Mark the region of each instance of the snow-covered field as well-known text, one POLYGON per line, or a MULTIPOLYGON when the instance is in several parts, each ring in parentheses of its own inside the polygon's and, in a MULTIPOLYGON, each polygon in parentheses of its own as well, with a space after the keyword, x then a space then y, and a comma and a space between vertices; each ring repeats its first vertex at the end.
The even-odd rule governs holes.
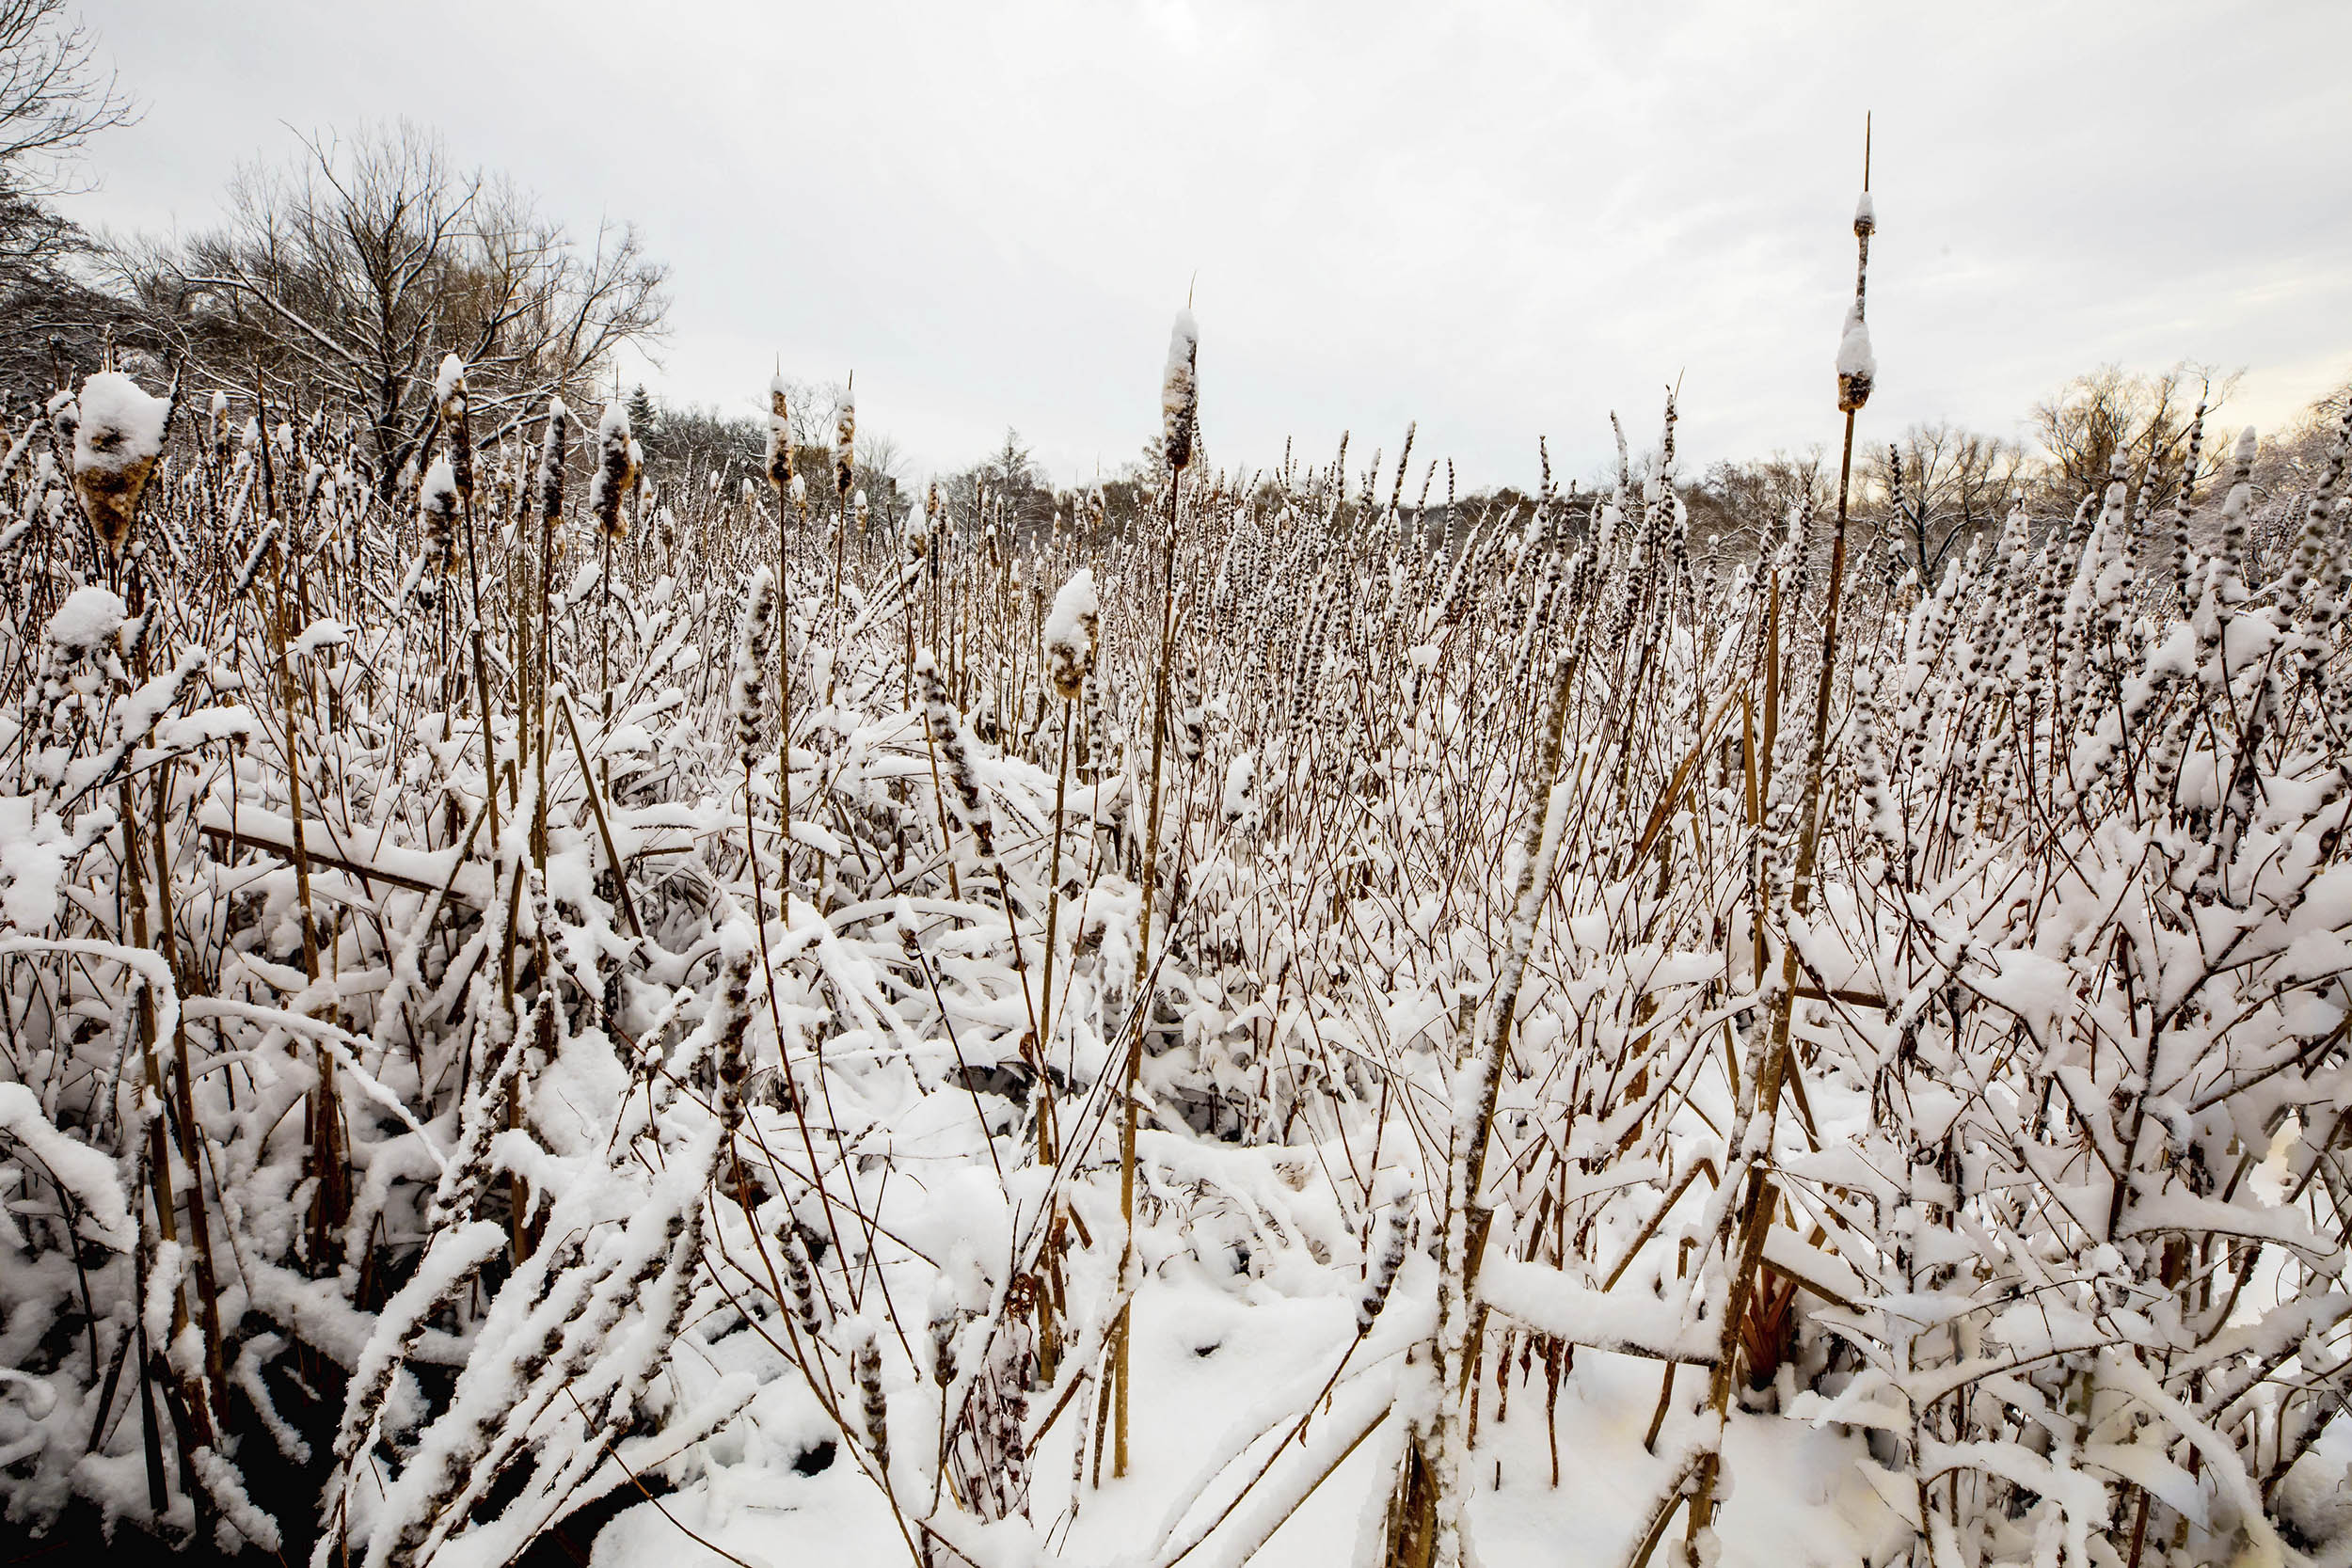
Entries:
MULTIPOLYGON (((1027 531, 988 492, 893 516, 852 489, 853 409, 833 451, 778 441, 726 472, 644 473, 624 412, 504 406, 444 366, 433 461, 378 485, 336 421, 99 374, 16 434, 0 472, 0 1494, 12 1532, 109 1528, 322 1562, 502 1564, 599 1498, 634 1497, 593 1541, 603 1568, 702 1562, 1751 1564, 2349 1562, 2345 972, 2352 964, 2344 454, 2296 493, 2254 493, 2251 438, 2191 437, 2177 507, 2126 471, 2068 515, 2014 515, 1925 582, 1834 493, 1732 539, 1693 539, 1676 491, 1673 406, 1641 476, 1492 509, 1406 502, 1409 456, 1224 471, 1195 447, 1197 333, 1184 317, 1166 371, 1165 465, 1128 512, 1081 491, 1027 531)), ((1875 373, 1858 302, 1836 367, 1849 431, 1875 373)))

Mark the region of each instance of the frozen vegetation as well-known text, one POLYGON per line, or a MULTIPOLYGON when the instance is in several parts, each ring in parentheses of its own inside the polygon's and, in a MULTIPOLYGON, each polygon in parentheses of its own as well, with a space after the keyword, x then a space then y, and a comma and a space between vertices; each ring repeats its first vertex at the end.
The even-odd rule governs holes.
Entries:
MULTIPOLYGON (((339 411, 105 371, 9 435, 0 525, 0 1499, 11 1535, 94 1529, 312 1563, 492 1568, 592 1515, 597 1563, 1177 1563, 2141 1565, 2352 1563, 2352 1289, 2345 1284, 2352 945, 2345 422, 2302 483, 2256 489, 2254 442, 2204 428, 2067 507, 2015 510, 1922 577, 1837 482, 1732 538, 1694 538, 1677 479, 1673 405, 1639 474, 1483 507, 1407 503, 1409 458, 1219 469, 1197 438, 1215 368, 1187 312, 1171 335, 1156 467, 1123 513, 1081 491, 1032 528, 983 485, 898 511, 861 491, 850 403, 813 443, 779 377, 766 448, 692 471, 649 464, 621 400, 516 401, 442 361, 421 451, 395 475, 339 411)), ((1850 458, 1875 375, 1860 272, 1820 409, 1850 458)))

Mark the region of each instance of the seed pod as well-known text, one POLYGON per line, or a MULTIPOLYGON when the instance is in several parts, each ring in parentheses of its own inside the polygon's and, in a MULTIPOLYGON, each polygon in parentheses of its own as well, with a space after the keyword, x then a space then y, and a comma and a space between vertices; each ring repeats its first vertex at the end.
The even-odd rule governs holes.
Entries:
POLYGON ((87 377, 77 401, 73 438, 73 481, 86 515, 109 554, 119 554, 128 537, 141 493, 161 453, 170 405, 167 400, 151 396, 126 375, 109 371, 87 377))
POLYGON ((550 397, 548 407, 547 426, 536 481, 536 486, 543 523, 551 528, 560 520, 562 513, 564 470, 563 423, 568 412, 561 398, 550 397))
POLYGON ((1164 453, 1170 473, 1179 473, 1191 464, 1198 416, 1197 356, 1199 329, 1189 309, 1179 310, 1173 325, 1163 382, 1164 453))
POLYGON ((788 494, 795 484, 794 457, 790 430, 787 386, 782 376, 771 379, 764 472, 780 496, 788 494))
POLYGON ((1379 1248, 1373 1256, 1358 1305, 1357 1330, 1359 1337, 1368 1333, 1384 1307, 1405 1257, 1411 1194, 1409 1185, 1401 1180, 1391 1184, 1381 1225, 1379 1248))
POLYGON ((746 769, 754 766, 762 753, 761 736, 765 716, 768 674, 774 654, 777 628, 773 578, 764 564, 755 571, 747 589, 743 610, 739 622, 736 653, 730 694, 730 709, 735 724, 741 761, 746 769))
POLYGON ((638 452, 625 407, 617 399, 608 404, 600 420, 598 431, 598 467, 591 481, 590 509, 601 534, 609 541, 619 541, 627 530, 621 503, 626 493, 634 488, 639 474, 638 452))
POLYGON ((869 1449, 878 1471, 887 1476, 889 1458, 886 1407, 881 1374, 881 1355, 876 1338, 870 1327, 853 1353, 853 1372, 860 1393, 862 1417, 869 1449))
POLYGON ((855 410, 853 393, 846 390, 837 415, 834 456, 836 495, 846 501, 854 488, 855 410))
POLYGON ((1081 694, 1086 679, 1093 671, 1099 630, 1099 603, 1090 568, 1082 568, 1071 577, 1057 595, 1045 627, 1049 674, 1057 694, 1073 701, 1081 694))
POLYGON ((436 386, 444 423, 449 432, 449 454, 455 491, 461 504, 469 506, 473 492, 472 456, 466 380, 467 365, 455 354, 446 355, 439 367, 436 386))
POLYGON ((422 535, 423 573, 426 580, 453 572, 454 565, 453 540, 457 494, 452 461, 446 456, 437 459, 421 483, 419 499, 420 524, 422 535))
POLYGON ((812 1341, 809 1351, 814 1352, 814 1342, 821 1328, 821 1319, 811 1269, 796 1236, 788 1229, 778 1234, 778 1249, 782 1254, 787 1291, 791 1294, 796 1322, 802 1333, 812 1341))

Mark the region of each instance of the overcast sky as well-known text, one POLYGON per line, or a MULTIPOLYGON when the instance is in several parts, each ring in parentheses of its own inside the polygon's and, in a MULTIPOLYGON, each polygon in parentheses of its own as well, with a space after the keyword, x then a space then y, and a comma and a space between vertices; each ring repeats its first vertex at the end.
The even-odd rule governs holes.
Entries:
POLYGON ((1063 482, 1126 462, 1153 430, 1169 315, 1195 288, 1206 447, 1219 463, 1277 461, 1286 436, 1318 460, 1351 428, 1356 464, 1420 420, 1420 455, 1455 457, 1468 483, 1532 483, 1539 432, 1567 475, 1598 470, 1615 407, 1637 443, 1652 438, 1665 384, 1682 382, 1684 452, 1701 462, 1833 440, 1835 341, 1851 283, 1863 110, 1876 110, 1871 318, 1880 375, 1864 438, 1934 416, 2014 434, 2030 402, 2103 360, 2153 370, 2183 358, 2249 372, 2233 412, 2269 428, 2352 372, 2352 3, 1776 7, 1734 3, 1229 5, 1197 0, 825 5, 108 0, 85 11, 145 119, 95 143, 73 217, 118 230, 206 227, 238 162, 297 154, 295 134, 403 115, 441 132, 457 159, 507 170, 579 230, 627 217, 673 268, 671 334, 642 376, 661 396, 752 412, 774 363, 809 381, 855 372, 862 425, 896 436, 921 469, 972 461, 1013 425, 1063 482))

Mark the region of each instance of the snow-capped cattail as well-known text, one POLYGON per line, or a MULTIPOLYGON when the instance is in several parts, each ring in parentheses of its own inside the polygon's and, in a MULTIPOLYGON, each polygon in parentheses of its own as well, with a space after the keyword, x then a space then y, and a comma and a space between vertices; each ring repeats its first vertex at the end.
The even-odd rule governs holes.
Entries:
POLYGON ((422 541, 424 578, 430 579, 453 571, 454 558, 453 547, 453 522, 459 501, 452 459, 444 455, 434 462, 420 485, 419 513, 422 541))
POLYGON ((1875 362, 1865 320, 1867 247, 1875 228, 1874 207, 1866 184, 1858 202, 1852 225, 1859 247, 1855 296, 1847 315, 1837 356, 1838 408, 1843 413, 1853 414, 1865 404, 1875 384, 1875 362))
POLYGON ((70 444, 74 440, 79 420, 79 408, 74 395, 70 389, 59 389, 46 401, 45 412, 53 432, 61 442, 70 444))
POLYGON ((715 1010, 720 1016, 712 1022, 717 1077, 721 1090, 719 1104, 723 1128, 730 1136, 740 1124, 745 1113, 743 1090, 750 1068, 745 1037, 751 1016, 749 1000, 753 971, 754 949, 750 942, 739 940, 742 927, 737 925, 725 933, 729 950, 721 974, 715 1010))
POLYGON ((226 463, 229 455, 230 436, 229 397, 225 390, 216 389, 211 394, 208 443, 215 464, 226 463))
POLYGON ((1178 311, 1172 329, 1163 382, 1164 453, 1170 473, 1179 473, 1191 464, 1198 414, 1197 359, 1199 328, 1189 309, 1178 311))
POLYGON ((845 499, 850 496, 854 487, 854 471, 855 411, 853 390, 845 390, 837 415, 834 438, 834 458, 836 495, 845 499))
POLYGON ((1391 1181, 1386 1197, 1377 1250, 1371 1253, 1357 1312, 1357 1331, 1359 1337, 1368 1333, 1383 1309, 1406 1256, 1411 1194, 1409 1184, 1400 1179, 1391 1181))
POLYGON ((2194 511, 2194 487, 2201 453, 2206 407, 2201 400, 2188 428, 2181 482, 2175 493, 2170 542, 2176 592, 2183 616, 2193 614, 2195 609, 2190 532, 2190 523, 2194 511))
POLYGON ((781 498, 790 493, 796 481, 794 453, 790 429, 787 383, 780 374, 771 379, 764 465, 767 477, 781 498))
POLYGON ((564 474, 563 424, 568 411, 561 397, 551 397, 548 401, 546 430, 535 484, 543 523, 551 528, 560 520, 562 513, 564 474))
POLYGON ((979 785, 976 764, 949 700, 946 681, 929 650, 918 656, 914 671, 915 682, 924 704, 928 729, 940 751, 950 787, 948 794, 952 813, 971 832, 983 858, 994 858, 993 810, 979 785))
POLYGON ((735 726, 741 761, 746 769, 754 766, 761 754, 769 672, 773 660, 776 631, 774 583, 769 568, 763 564, 753 575, 739 622, 730 694, 730 710, 735 726))
POLYGON ((1859 299, 1849 309, 1837 354, 1838 408, 1843 413, 1855 413, 1865 404, 1874 386, 1875 362, 1859 299))
POLYGON ((1055 599, 1045 628, 1049 675, 1057 694, 1073 701, 1081 694, 1085 680, 1093 669, 1099 628, 1099 602, 1090 568, 1081 568, 1069 578, 1055 599))
POLYGON ((798 1238, 789 1228, 777 1236, 778 1249, 782 1256, 786 1282, 800 1331, 812 1341, 811 1354, 822 1323, 813 1275, 798 1238))
POLYGON ((860 1394, 861 1413, 867 1442, 877 1471, 887 1477, 889 1457, 886 1408, 881 1372, 881 1353, 876 1338, 869 1326, 852 1354, 852 1370, 860 1394))
POLYGON ((622 505, 624 495, 635 486, 639 471, 639 450, 631 436, 630 424, 623 403, 617 398, 607 404, 598 426, 598 467, 591 481, 590 509, 601 534, 609 541, 619 541, 627 529, 622 505))
POLYGON ((105 372, 87 377, 78 398, 73 437, 73 482, 87 516, 109 554, 119 554, 130 531, 141 492, 161 453, 170 407, 169 401, 151 396, 122 372, 105 372))
POLYGON ((929 1324, 933 1354, 932 1380, 939 1388, 946 1389, 955 1382, 958 1370, 957 1345, 959 1320, 952 1295, 945 1290, 944 1279, 943 1288, 934 1297, 929 1324))

